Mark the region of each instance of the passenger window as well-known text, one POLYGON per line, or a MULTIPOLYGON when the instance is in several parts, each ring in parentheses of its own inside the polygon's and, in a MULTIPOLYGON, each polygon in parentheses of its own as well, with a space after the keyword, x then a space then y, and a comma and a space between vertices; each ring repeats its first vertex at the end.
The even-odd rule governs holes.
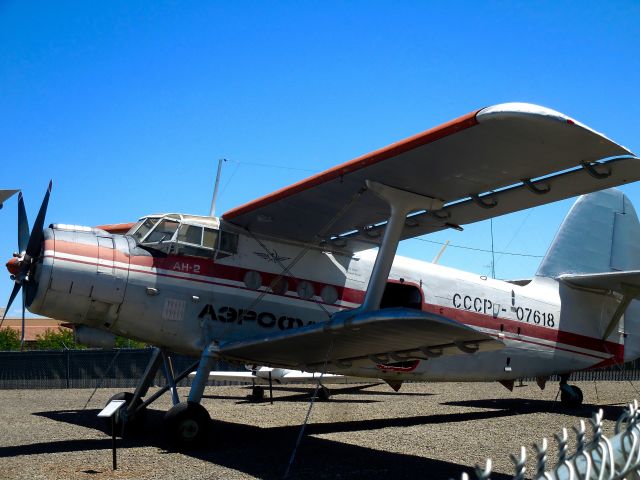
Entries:
POLYGON ((193 225, 183 224, 180 228, 178 234, 177 240, 178 242, 194 244, 195 245, 201 245, 202 237, 202 227, 197 226, 193 225))
POLYGON ((164 219, 155 228, 144 241, 144 243, 154 243, 165 242, 170 240, 177 229, 179 224, 177 221, 164 219))

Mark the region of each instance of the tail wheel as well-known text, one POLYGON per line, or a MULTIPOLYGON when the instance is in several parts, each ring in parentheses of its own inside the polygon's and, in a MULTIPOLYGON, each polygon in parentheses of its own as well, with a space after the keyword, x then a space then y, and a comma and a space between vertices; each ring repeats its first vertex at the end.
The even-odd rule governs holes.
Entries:
POLYGON ((316 397, 317 401, 327 401, 329 400, 331 396, 331 392, 328 388, 323 385, 321 385, 317 392, 316 397))
POLYGON ((197 447, 202 445, 206 439, 211 420, 209 414, 205 408, 198 403, 192 402, 182 402, 170 408, 165 415, 165 424, 170 440, 179 445, 185 447, 197 447))
POLYGON ((574 408, 578 407, 582 405, 583 399, 583 394, 580 388, 576 386, 572 385, 565 385, 561 387, 561 403, 565 406, 570 408, 574 408))

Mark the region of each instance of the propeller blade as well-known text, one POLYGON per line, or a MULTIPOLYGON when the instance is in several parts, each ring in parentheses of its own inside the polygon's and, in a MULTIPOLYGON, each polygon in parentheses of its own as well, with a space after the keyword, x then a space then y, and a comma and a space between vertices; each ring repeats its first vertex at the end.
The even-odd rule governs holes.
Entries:
POLYGON ((23 351, 25 335, 25 290, 23 290, 22 295, 22 313, 21 330, 20 351, 23 351))
POLYGON ((7 306, 5 310, 1 321, 0 322, 0 329, 1 327, 3 322, 14 300, 22 285, 16 282, 10 296, 7 306))
POLYGON ((32 258, 37 258, 40 253, 43 234, 43 227, 52 186, 52 181, 50 181, 48 188, 33 226, 26 250, 26 253, 32 258))
POLYGON ((22 192, 20 192, 18 198, 18 243, 19 253, 25 252, 27 248, 28 243, 30 234, 29 233, 29 226, 24 203, 23 196, 22 192))
POLYGON ((24 297, 26 305, 30 307, 37 293, 38 288, 38 284, 36 283, 34 279, 30 279, 29 282, 25 282, 24 289, 24 297))

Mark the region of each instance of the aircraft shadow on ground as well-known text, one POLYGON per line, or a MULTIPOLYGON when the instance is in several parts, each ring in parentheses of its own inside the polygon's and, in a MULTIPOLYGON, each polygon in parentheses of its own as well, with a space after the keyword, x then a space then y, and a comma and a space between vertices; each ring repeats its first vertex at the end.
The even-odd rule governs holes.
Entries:
MULTIPOLYGON (((392 452, 343 443, 317 436, 332 433, 381 430, 385 428, 430 424, 442 424, 502 416, 506 413, 496 409, 485 412, 473 412, 399 418, 377 419, 314 424, 308 425, 290 473, 290 478, 327 478, 372 479, 396 477, 405 478, 459 478, 463 471, 472 472, 471 466, 406 454, 392 452)), ((300 431, 300 425, 264 428, 236 423, 213 420, 206 444, 203 448, 181 453, 209 462, 246 473, 261 478, 271 479, 282 478, 290 459, 291 453, 300 431)), ((18 455, 31 455, 57 452, 107 450, 111 448, 110 430, 104 422, 96 417, 98 410, 78 411, 47 411, 33 414, 49 419, 95 429, 105 433, 104 439, 54 441, 7 447, 0 447, 0 458, 18 455)), ((140 433, 127 436, 118 442, 119 449, 125 449, 151 445, 168 452, 175 450, 163 433, 163 422, 164 412, 157 410, 148 410, 144 429, 140 433)), ((506 479, 511 477, 507 475, 493 474, 492 479, 506 479)), ((121 455, 121 468, 126 469, 126 455, 121 455)))
MULTIPOLYGON (((395 396, 405 396, 426 397, 436 395, 431 393, 394 392, 390 389, 386 391, 368 390, 368 388, 381 385, 378 383, 370 384, 336 388, 330 387, 331 395, 331 402, 338 403, 372 403, 379 402, 379 400, 365 398, 353 399, 348 399, 340 398, 340 395, 353 394, 360 394, 368 396, 380 396, 384 397, 395 396)), ((314 386, 305 387, 299 386, 290 386, 274 385, 273 390, 275 395, 273 399, 274 402, 308 402, 315 389, 314 386), (298 395, 293 395, 281 396, 277 394, 282 392, 298 393, 298 395)), ((243 396, 239 396, 207 394, 203 395, 204 398, 213 399, 231 399, 238 400, 238 403, 255 403, 250 397, 252 386, 246 386, 247 391, 247 395, 243 396)), ((265 396, 263 402, 270 402, 268 386, 261 385, 265 388, 265 396)))
POLYGON ((616 421, 625 409, 627 405, 606 405, 584 404, 579 407, 573 408, 564 407, 559 401, 549 400, 540 400, 524 398, 499 398, 497 399, 484 399, 443 402, 444 405, 479 408, 486 409, 494 409, 505 412, 509 411, 515 414, 554 413, 577 417, 583 419, 591 418, 593 414, 601 408, 603 411, 603 419, 611 421, 616 421))

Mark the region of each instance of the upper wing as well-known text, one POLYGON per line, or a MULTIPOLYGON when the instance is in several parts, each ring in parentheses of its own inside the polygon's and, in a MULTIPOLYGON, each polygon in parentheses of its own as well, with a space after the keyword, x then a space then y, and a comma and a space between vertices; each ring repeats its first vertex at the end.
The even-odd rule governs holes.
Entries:
POLYGON ((100 229, 112 234, 124 234, 132 228, 135 224, 135 221, 130 223, 108 224, 95 227, 95 228, 100 229))
POLYGON ((348 250, 367 248, 381 240, 380 230, 389 216, 388 206, 372 192, 366 190, 365 181, 370 180, 445 202, 442 210, 430 212, 420 211, 409 216, 403 235, 407 238, 508 213, 640 179, 640 163, 631 152, 591 129, 555 111, 529 104, 510 103, 482 109, 309 178, 225 213, 222 219, 259 234, 313 243, 331 240, 339 247, 349 242, 348 250))
POLYGON ((271 335, 221 343, 217 349, 218 354, 229 359, 258 364, 291 367, 302 370, 317 370, 326 364, 332 364, 330 370, 349 366, 353 361, 367 359, 377 363, 383 363, 452 354, 471 353, 502 348, 504 344, 493 337, 450 319, 438 315, 405 308, 390 308, 351 316, 334 316, 330 321, 276 333, 271 335))

